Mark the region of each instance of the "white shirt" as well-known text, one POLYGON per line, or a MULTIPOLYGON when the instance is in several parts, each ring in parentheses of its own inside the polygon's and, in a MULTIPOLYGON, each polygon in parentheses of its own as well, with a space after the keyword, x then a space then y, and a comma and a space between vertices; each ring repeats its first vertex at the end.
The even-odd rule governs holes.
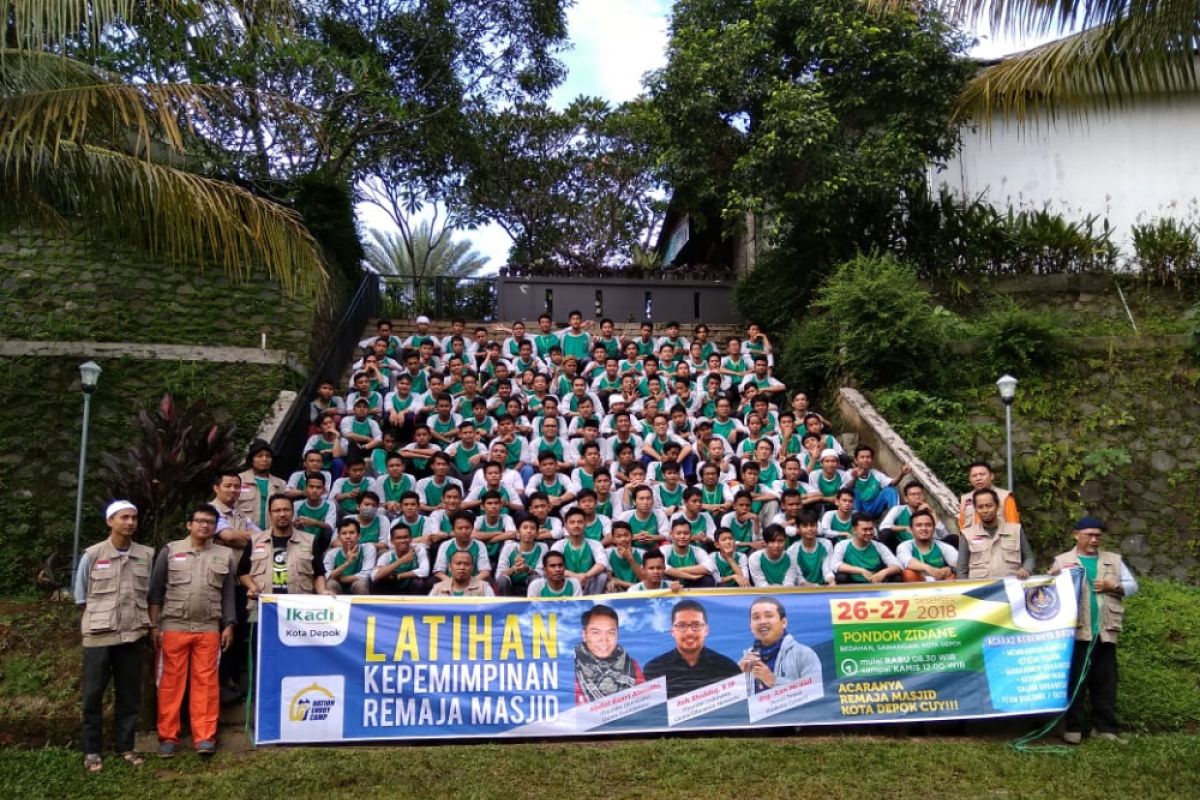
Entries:
MULTIPOLYGON (((844 563, 846 550, 852 545, 852 540, 848 538, 837 543, 830 559, 830 568, 834 573, 838 573, 838 568, 844 563)), ((891 567, 904 568, 901 563, 889 548, 877 541, 873 540, 869 543, 878 552, 885 567, 891 567)))
POLYGON ((771 584, 765 575, 762 566, 762 560, 767 557, 765 549, 753 552, 748 558, 748 566, 749 576, 753 585, 758 587, 779 586, 799 586, 801 581, 798 567, 786 549, 780 558, 787 563, 787 569, 783 582, 779 584, 771 584))
MULTIPOLYGON (((705 567, 715 580, 720 580, 720 575, 715 563, 710 555, 701 547, 694 545, 689 545, 690 553, 696 561, 698 565, 705 567)), ((659 549, 665 559, 669 559, 674 550, 674 545, 668 543, 660 546, 659 549)), ((666 576, 663 580, 675 580, 666 576)), ((671 568, 668 560, 667 565, 667 569, 671 568)))
MULTIPOLYGON (((821 567, 822 576, 827 584, 833 581, 835 576, 831 567, 832 547, 826 540, 816 538, 813 551, 803 550, 807 553, 824 552, 821 567)), ((796 585, 810 585, 804 578, 800 564, 800 552, 803 548, 803 541, 797 541, 786 550, 796 568, 799 581, 796 585)))
MULTIPOLYGON (((908 540, 899 544, 896 551, 896 559, 906 570, 910 561, 918 560, 915 555, 916 549, 916 544, 914 540, 908 540)), ((933 547, 940 549, 942 557, 948 567, 956 569, 958 561, 958 553, 957 549, 944 541, 940 541, 935 538, 932 542, 933 547)), ((932 575, 923 574, 924 581, 931 582, 936 580, 932 575)))
MULTIPOLYGON (((430 574, 430 566, 427 553, 424 548, 419 548, 414 546, 412 551, 415 555, 417 559, 417 564, 413 571, 417 577, 428 577, 430 574)), ((396 561, 397 557, 394 550, 389 549, 380 554, 376 563, 376 569, 373 575, 373 579, 378 580, 377 575, 380 567, 384 567, 396 561)))

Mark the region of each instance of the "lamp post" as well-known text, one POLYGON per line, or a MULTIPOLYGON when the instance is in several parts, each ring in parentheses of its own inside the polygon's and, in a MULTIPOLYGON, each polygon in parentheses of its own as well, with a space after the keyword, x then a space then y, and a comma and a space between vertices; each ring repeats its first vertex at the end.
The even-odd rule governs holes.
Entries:
POLYGON ((100 366, 91 360, 80 365, 81 388, 83 392, 83 406, 82 427, 77 484, 73 548, 71 564, 71 583, 69 587, 74 588, 77 567, 80 540, 86 459, 90 418, 90 403, 102 370, 100 366))
POLYGON ((1012 406, 1014 401, 1018 380, 1009 374, 1004 374, 996 383, 1001 399, 1005 406, 1006 426, 1006 451, 1007 487, 1010 493, 1014 491, 1013 464, 1012 406))

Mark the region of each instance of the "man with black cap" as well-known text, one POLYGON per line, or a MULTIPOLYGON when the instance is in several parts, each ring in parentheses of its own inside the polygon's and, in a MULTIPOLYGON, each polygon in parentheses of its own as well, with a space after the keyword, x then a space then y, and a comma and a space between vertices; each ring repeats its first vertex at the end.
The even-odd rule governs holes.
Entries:
POLYGON ((1117 692, 1117 668, 1116 647, 1124 616, 1123 599, 1137 592, 1138 584, 1118 553, 1102 550, 1100 546, 1106 525, 1095 516, 1083 516, 1074 526, 1075 548, 1055 557, 1049 574, 1055 575, 1066 569, 1081 569, 1084 573, 1068 692, 1079 684, 1080 688, 1066 714, 1064 740, 1070 744, 1080 744, 1085 727, 1084 694, 1089 694, 1097 738, 1124 743, 1119 736, 1115 709, 1117 692))
POLYGON ((273 461, 273 451, 269 443, 262 439, 255 439, 251 444, 248 452, 245 471, 240 473, 241 485, 235 508, 240 511, 261 530, 266 530, 272 525, 266 504, 271 496, 287 492, 286 481, 270 473, 273 461))
POLYGON ((141 699, 141 676, 147 653, 147 636, 152 627, 148 611, 148 596, 153 554, 152 547, 132 542, 138 521, 138 509, 129 501, 117 500, 106 508, 109 537, 85 550, 76 569, 74 592, 76 603, 82 607, 83 663, 82 687, 83 709, 82 737, 85 769, 94 773, 102 770, 103 697, 110 678, 114 686, 115 702, 114 727, 116 751, 130 766, 140 766, 144 760, 134 752, 134 740, 141 699))

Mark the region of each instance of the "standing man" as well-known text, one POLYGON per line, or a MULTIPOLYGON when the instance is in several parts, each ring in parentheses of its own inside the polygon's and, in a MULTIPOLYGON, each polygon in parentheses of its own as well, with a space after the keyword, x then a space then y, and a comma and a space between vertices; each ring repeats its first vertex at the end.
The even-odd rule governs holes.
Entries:
POLYGON ((999 516, 1000 502, 998 492, 992 488, 981 488, 973 493, 973 505, 976 517, 976 523, 961 530, 958 555, 957 574, 970 580, 995 579, 1011 576, 1023 579, 1030 575, 1034 567, 1034 555, 1019 523, 1008 522, 999 516))
POLYGON ((1116 644, 1123 625, 1124 598, 1137 593, 1138 584, 1118 553, 1101 550, 1100 546, 1105 527, 1104 522, 1093 516, 1084 516, 1076 524, 1074 530, 1075 548, 1056 556, 1050 571, 1053 576, 1065 569, 1083 569, 1085 574, 1080 602, 1068 690, 1083 682, 1066 714, 1064 740, 1070 744, 1080 744, 1085 726, 1084 693, 1089 694, 1095 726, 1094 737, 1121 743, 1116 715, 1117 671, 1116 644))
POLYGON ((180 710, 185 690, 190 694, 189 715, 194 746, 199 754, 207 757, 215 753, 220 697, 218 674, 219 653, 231 646, 234 636, 236 551, 212 543, 220 514, 206 503, 192 510, 187 525, 188 537, 171 542, 159 552, 149 583, 149 617, 159 658, 158 715, 159 755, 164 758, 174 757, 179 744, 180 710))
POLYGON ((286 492, 287 486, 284 480, 270 473, 273 462, 273 452, 269 443, 261 439, 255 439, 250 445, 247 458, 247 469, 238 475, 241 482, 239 496, 236 503, 236 509, 240 512, 260 530, 264 530, 270 526, 271 521, 267 505, 269 500, 273 495, 286 492))
POLYGON ((960 530, 977 524, 974 506, 974 493, 981 489, 992 489, 998 497, 1002 518, 1007 522, 1020 524, 1020 515, 1015 498, 1009 490, 994 486, 994 473, 989 463, 984 461, 975 461, 968 466, 968 480, 972 489, 960 496, 960 509, 958 519, 958 526, 960 530))
POLYGON ((675 642, 675 648, 656 657, 646 664, 644 671, 648 682, 661 676, 665 677, 668 699, 699 689, 726 678, 740 674, 741 670, 738 664, 731 659, 704 646, 708 631, 707 614, 702 604, 692 599, 684 599, 675 604, 672 610, 672 635, 675 642))
POLYGON ((140 766, 144 760, 133 751, 140 701, 142 669, 146 653, 146 636, 152 630, 147 604, 153 549, 132 541, 138 522, 138 512, 133 503, 118 499, 106 508, 109 538, 84 550, 77 567, 74 590, 76 603, 82 607, 83 664, 82 687, 84 768, 94 774, 102 769, 103 698, 108 682, 113 681, 115 697, 114 734, 116 751, 130 766, 140 766))
POLYGON ((237 572, 239 581, 246 592, 249 619, 252 624, 257 620, 257 600, 260 595, 277 594, 325 594, 325 569, 321 558, 315 551, 316 536, 296 527, 292 503, 283 493, 272 495, 268 502, 270 522, 269 530, 255 533, 249 546, 241 552, 237 572))

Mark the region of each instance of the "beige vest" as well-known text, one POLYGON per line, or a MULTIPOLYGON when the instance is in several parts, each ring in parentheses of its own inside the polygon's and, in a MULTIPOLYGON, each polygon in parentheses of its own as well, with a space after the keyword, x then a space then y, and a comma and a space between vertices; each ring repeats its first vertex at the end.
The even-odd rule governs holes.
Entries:
MULTIPOLYGON (((270 527, 270 519, 260 519, 260 504, 262 499, 252 470, 247 470, 239 474, 242 482, 240 495, 235 502, 235 509, 246 519, 252 522, 261 529, 266 529, 270 527)), ((268 484, 267 500, 274 494, 283 494, 286 490, 286 482, 271 474, 268 479, 268 484)), ((234 522, 234 528, 239 526, 234 522)))
MULTIPOLYGON (((295 530, 287 545, 287 594, 312 594, 314 590, 313 551, 314 535, 295 530)), ((272 535, 268 530, 254 535, 251 543, 249 575, 260 595, 273 593, 272 577, 273 567, 273 548, 272 535)), ((251 620, 256 618, 258 604, 256 600, 247 600, 251 620)))
MULTIPOLYGON (((992 489, 997 493, 1000 512, 1000 518, 1011 523, 1020 523, 1020 518, 1015 499, 1008 490, 993 486, 992 489)), ((974 490, 960 496, 960 510, 958 518, 958 524, 960 531, 965 528, 975 526, 977 522, 975 515, 973 498, 974 490)))
POLYGON ((166 547, 167 584, 158 626, 165 631, 181 631, 197 633, 219 631, 222 615, 223 588, 226 577, 232 571, 236 573, 235 560, 240 552, 211 543, 201 551, 193 551, 190 539, 186 538, 168 543, 166 547))
POLYGON ((962 543, 970 550, 968 579, 996 579, 1015 575, 1021 566, 1021 525, 1007 522, 1000 522, 996 535, 991 537, 980 525, 970 526, 961 532, 962 543))
MULTIPOLYGON (((1099 637, 1101 642, 1116 644, 1123 627, 1124 606, 1122 597, 1108 593, 1104 593, 1097 596, 1100 613, 1099 637)), ((1092 590, 1090 586, 1085 586, 1079 597, 1078 620, 1075 639, 1089 642, 1092 638, 1092 628, 1090 594, 1092 590)), ((1099 576, 1111 575, 1119 581, 1121 569, 1121 558, 1119 554, 1101 550, 1098 555, 1097 572, 1099 576)), ((1079 564, 1079 554, 1076 548, 1056 556, 1051 570, 1064 568, 1068 564, 1079 564)))
POLYGON ((150 625, 147 600, 153 555, 153 548, 133 542, 124 554, 113 546, 109 538, 85 550, 90 562, 87 595, 81 625, 84 647, 101 647, 133 642, 147 635, 150 625))
MULTIPOLYGON (((476 597, 487 596, 485 591, 487 584, 476 577, 472 577, 462 596, 476 596, 476 597)), ((447 597, 454 596, 452 580, 447 579, 436 584, 430 592, 430 596, 447 597)))

